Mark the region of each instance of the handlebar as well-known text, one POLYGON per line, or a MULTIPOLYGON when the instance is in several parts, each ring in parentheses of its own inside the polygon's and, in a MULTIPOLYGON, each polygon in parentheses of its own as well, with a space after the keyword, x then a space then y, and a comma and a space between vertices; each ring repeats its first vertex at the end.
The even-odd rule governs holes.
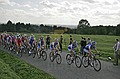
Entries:
POLYGON ((100 57, 102 55, 99 53, 94 54, 97 55, 100 57))

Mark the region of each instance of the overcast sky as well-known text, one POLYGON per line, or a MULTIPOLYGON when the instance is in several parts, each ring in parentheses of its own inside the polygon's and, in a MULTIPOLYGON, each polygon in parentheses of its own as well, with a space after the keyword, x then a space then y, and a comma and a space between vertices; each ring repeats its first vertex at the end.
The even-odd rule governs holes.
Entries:
POLYGON ((120 23, 120 0, 0 0, 0 23, 5 23, 9 20, 10 20, 15 23, 20 21, 20 22, 36 24, 42 24, 40 23, 47 24, 55 24, 72 25, 78 25, 79 20, 83 19, 87 19, 89 23, 93 26, 94 25, 118 25, 116 24, 120 23))

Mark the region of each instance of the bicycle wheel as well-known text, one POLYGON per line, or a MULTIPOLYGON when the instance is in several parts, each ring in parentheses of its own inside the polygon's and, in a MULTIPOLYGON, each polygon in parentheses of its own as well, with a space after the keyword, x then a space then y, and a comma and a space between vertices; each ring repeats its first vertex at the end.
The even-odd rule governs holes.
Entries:
POLYGON ((49 55, 49 57, 51 62, 55 61, 54 60, 54 55, 51 51, 49 55))
POLYGON ((67 54, 66 56, 66 60, 69 66, 70 65, 72 64, 71 57, 72 57, 71 54, 67 54))
POLYGON ((89 63, 88 57, 87 56, 83 56, 82 59, 82 63, 84 67, 88 67, 89 63))
POLYGON ((79 69, 81 67, 82 63, 82 61, 80 57, 78 56, 76 56, 75 59, 75 64, 79 69))
POLYGON ((44 61, 47 59, 47 55, 46 51, 42 51, 42 57, 44 61))
POLYGON ((59 54, 57 54, 56 60, 57 64, 61 64, 62 60, 61 55, 59 54))
POLYGON ((100 71, 101 69, 101 64, 100 60, 96 59, 94 59, 93 62, 93 67, 95 70, 96 71, 100 71))

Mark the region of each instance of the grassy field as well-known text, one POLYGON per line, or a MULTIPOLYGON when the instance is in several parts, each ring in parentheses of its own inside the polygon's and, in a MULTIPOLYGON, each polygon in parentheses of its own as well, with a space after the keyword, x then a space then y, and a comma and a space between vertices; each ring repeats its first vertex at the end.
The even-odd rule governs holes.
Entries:
MULTIPOLYGON (((115 36, 101 35, 82 35, 72 34, 73 39, 77 40, 78 43, 80 43, 81 37, 85 37, 87 40, 88 37, 92 38, 90 39, 93 40, 97 42, 97 47, 98 51, 103 55, 99 58, 106 60, 108 56, 112 57, 112 60, 114 58, 113 55, 114 55, 113 46, 115 41, 115 37, 116 38, 120 39, 120 36, 115 36)), ((63 38, 64 38, 66 42, 66 46, 63 39, 63 50, 66 51, 67 51, 67 49, 69 42, 69 36, 71 35, 67 34, 63 34, 63 38)), ((55 39, 53 38, 58 38, 59 39, 60 38, 60 34, 49 34, 51 38, 51 42, 55 39)), ((37 40, 38 40, 41 35, 45 37, 46 37, 47 34, 34 34, 37 40)), ((79 46, 80 48, 80 45, 79 46)))
POLYGON ((56 79, 43 71, 36 68, 29 64, 28 64, 21 60, 17 58, 16 57, 9 54, 5 52, 0 50, 0 79, 56 79))

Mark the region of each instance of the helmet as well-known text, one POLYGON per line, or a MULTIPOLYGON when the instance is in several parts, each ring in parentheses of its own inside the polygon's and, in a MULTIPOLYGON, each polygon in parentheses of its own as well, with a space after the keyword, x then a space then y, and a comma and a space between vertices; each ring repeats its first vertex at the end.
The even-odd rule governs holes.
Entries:
POLYGON ((73 42, 73 46, 77 47, 75 46, 77 46, 77 41, 75 39, 73 42))
POLYGON ((93 45, 96 45, 96 42, 94 41, 93 40, 91 44, 93 45))
POLYGON ((34 37, 34 35, 32 34, 30 35, 34 37))
POLYGON ((56 38, 53 40, 56 42, 59 40, 56 38))

